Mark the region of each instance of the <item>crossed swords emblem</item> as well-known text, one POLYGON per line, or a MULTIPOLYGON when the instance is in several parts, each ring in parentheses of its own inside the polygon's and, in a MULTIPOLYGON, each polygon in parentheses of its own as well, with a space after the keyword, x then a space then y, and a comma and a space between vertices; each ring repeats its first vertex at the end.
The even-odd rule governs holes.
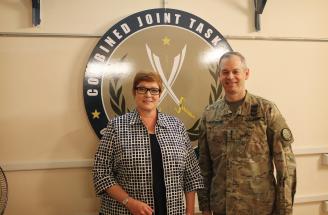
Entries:
POLYGON ((160 76, 165 87, 160 98, 159 103, 160 104, 166 96, 167 92, 173 100, 178 106, 178 109, 176 109, 176 112, 179 113, 182 111, 186 113, 189 117, 195 118, 195 116, 190 112, 184 104, 183 106, 184 97, 178 98, 175 94, 172 89, 172 87, 181 70, 182 64, 183 64, 186 52, 187 45, 184 46, 184 47, 178 55, 174 57, 173 65, 171 71, 168 81, 165 76, 160 62, 160 58, 155 54, 152 51, 146 43, 146 48, 148 57, 154 71, 156 71, 160 76))
POLYGON ((151 64, 153 69, 159 74, 165 87, 162 93, 162 95, 160 99, 159 104, 162 102, 166 95, 168 93, 173 100, 178 106, 181 105, 181 102, 175 94, 172 89, 172 87, 175 81, 181 70, 181 69, 184 59, 186 51, 186 45, 185 45, 180 54, 177 55, 174 59, 174 60, 171 72, 168 81, 166 78, 163 72, 163 70, 160 62, 160 58, 155 54, 152 51, 146 43, 146 48, 149 60, 151 64))

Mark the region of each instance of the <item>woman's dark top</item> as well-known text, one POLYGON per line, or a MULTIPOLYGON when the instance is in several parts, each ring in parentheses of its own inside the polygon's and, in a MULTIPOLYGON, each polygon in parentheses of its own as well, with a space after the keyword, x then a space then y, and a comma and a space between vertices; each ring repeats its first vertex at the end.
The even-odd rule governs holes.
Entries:
POLYGON ((152 163, 153 185, 154 198, 155 202, 155 207, 154 209, 155 215, 165 215, 167 214, 166 205, 166 192, 164 178, 164 174, 162 158, 161 150, 155 134, 150 134, 151 151, 152 163))

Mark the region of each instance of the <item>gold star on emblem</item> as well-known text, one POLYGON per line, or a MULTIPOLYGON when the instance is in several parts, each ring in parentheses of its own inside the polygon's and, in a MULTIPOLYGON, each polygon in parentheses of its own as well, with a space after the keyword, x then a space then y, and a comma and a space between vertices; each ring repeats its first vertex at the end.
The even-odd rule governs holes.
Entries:
POLYGON ((170 45, 170 38, 166 36, 161 40, 163 41, 163 45, 170 45))
POLYGON ((97 119, 95 118, 99 119, 100 111, 99 113, 95 108, 95 110, 93 113, 92 111, 93 119, 97 119))

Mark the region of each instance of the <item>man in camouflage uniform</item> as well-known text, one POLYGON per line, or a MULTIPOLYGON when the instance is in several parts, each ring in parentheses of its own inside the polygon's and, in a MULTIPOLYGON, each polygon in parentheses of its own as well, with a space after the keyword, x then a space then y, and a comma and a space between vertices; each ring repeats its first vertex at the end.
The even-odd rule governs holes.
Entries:
POLYGON ((212 214, 217 215, 283 215, 292 214, 293 201, 296 188, 296 165, 291 146, 293 136, 278 108, 272 102, 249 93, 245 88, 245 81, 249 76, 249 70, 246 65, 244 57, 239 52, 228 52, 221 57, 218 67, 219 79, 225 91, 225 96, 205 109, 202 119, 199 142, 200 156, 199 161, 206 188, 198 192, 200 210, 206 215, 212 214), (274 166, 276 170, 276 178, 274 174, 274 166))

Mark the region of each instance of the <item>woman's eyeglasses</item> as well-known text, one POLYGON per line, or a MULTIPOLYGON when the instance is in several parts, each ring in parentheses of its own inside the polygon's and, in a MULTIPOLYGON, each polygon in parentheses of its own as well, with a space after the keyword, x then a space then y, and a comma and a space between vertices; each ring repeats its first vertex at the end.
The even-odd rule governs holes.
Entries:
POLYGON ((152 88, 140 87, 136 87, 135 89, 138 94, 146 94, 147 92, 148 91, 149 91, 151 95, 159 95, 160 93, 160 89, 158 88, 152 88))

